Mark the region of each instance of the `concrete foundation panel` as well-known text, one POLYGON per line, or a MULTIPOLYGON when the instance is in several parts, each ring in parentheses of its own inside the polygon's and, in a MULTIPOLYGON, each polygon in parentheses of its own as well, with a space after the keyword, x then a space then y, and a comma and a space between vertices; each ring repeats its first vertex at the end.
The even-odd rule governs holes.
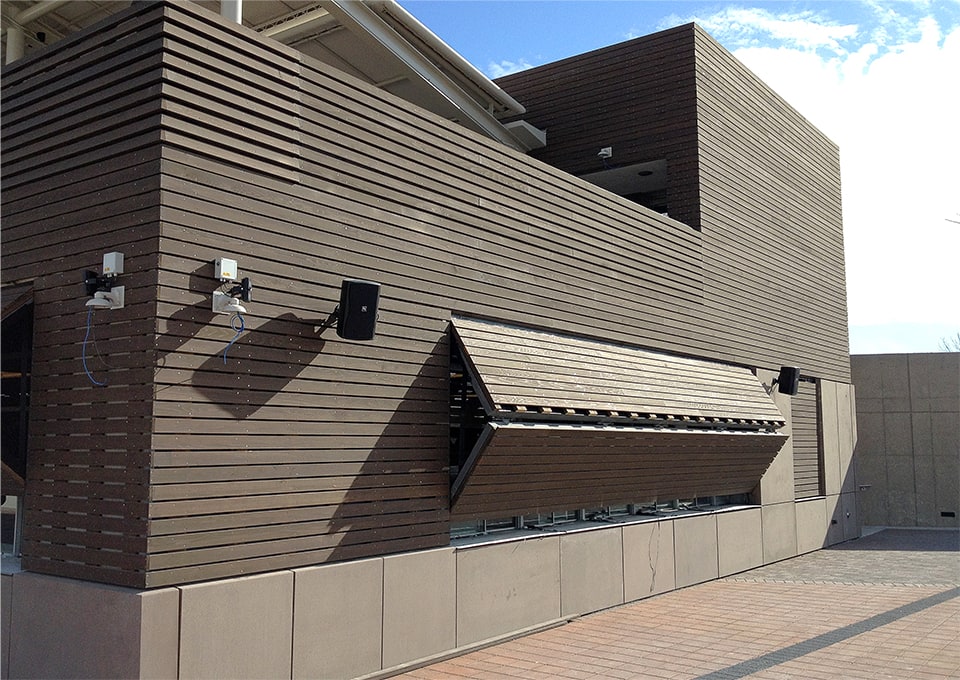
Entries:
POLYGON ((592 612, 624 603, 623 586, 623 547, 621 527, 613 527, 607 529, 581 532, 562 535, 560 542, 561 577, 561 616, 569 616, 592 612))
POLYGON ((554 620, 560 617, 560 537, 554 536, 460 550, 457 554, 457 644, 462 646, 554 620))
POLYGON ((199 678, 283 678, 291 675, 294 572, 286 571, 181 587, 180 679, 199 678))
POLYGON ((383 557, 383 640, 382 663, 387 668, 449 650, 456 646, 457 604, 457 565, 453 548, 434 550, 383 557))
POLYGON ((293 638, 293 678, 351 678, 381 670, 383 594, 383 559, 373 559, 294 570, 295 592, 293 638))
POLYGON ((719 577, 723 577, 763 565, 761 509, 756 508, 736 511, 722 512, 716 515, 717 524, 719 577))
POLYGON ((632 601, 676 589, 674 550, 673 521, 656 521, 623 526, 624 590, 625 601, 632 601))
POLYGON ((715 579, 719 576, 716 514, 674 519, 675 561, 676 587, 683 587, 715 579))
POLYGON ((141 602, 137 591, 81 581, 22 572, 11 577, 12 601, 4 601, 3 608, 10 607, 10 660, 9 675, 13 678, 138 678, 140 671, 140 640, 141 602))
POLYGON ((763 559, 766 564, 793 557, 797 554, 797 532, 795 503, 784 503, 775 505, 765 506, 761 508, 763 539, 763 559))
POLYGON ((798 502, 795 507, 797 527, 797 546, 798 554, 810 552, 824 547, 827 542, 827 533, 828 525, 825 499, 820 498, 798 502))

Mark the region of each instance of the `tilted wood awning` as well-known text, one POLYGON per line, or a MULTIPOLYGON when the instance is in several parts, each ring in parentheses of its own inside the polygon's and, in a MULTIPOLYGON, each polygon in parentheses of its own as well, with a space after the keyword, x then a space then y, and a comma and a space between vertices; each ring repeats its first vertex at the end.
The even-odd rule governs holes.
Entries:
POLYGON ((458 477, 452 490, 452 513, 453 518, 477 519, 662 500, 751 492, 788 436, 774 433, 718 432, 690 430, 657 430, 644 428, 511 423, 488 423, 475 450, 476 459, 468 462, 469 475, 458 477))
POLYGON ((473 319, 453 318, 453 325, 465 357, 473 372, 484 406, 493 417, 530 415, 569 416, 579 420, 597 418, 755 428, 781 428, 786 421, 757 378, 746 368, 473 319))
POLYGON ((454 335, 490 421, 455 479, 451 495, 453 516, 466 519, 681 498, 750 492, 788 437, 776 432, 786 421, 760 381, 746 368, 475 319, 453 318, 454 335))

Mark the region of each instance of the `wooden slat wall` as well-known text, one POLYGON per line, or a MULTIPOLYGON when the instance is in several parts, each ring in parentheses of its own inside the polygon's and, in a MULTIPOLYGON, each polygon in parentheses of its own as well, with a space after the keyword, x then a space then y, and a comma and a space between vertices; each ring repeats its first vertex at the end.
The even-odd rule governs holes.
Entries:
POLYGON ((579 508, 750 492, 788 437, 779 434, 703 433, 688 431, 632 431, 627 428, 582 428, 567 426, 490 425, 494 432, 452 505, 453 519, 493 518, 579 508))
POLYGON ((799 499, 815 497, 823 494, 823 480, 821 440, 819 417, 819 384, 815 382, 800 381, 798 394, 791 398, 791 423, 793 442, 794 480, 795 498, 799 499))
POLYGON ((547 147, 531 152, 538 159, 577 175, 601 171, 606 167, 598 155, 601 148, 611 146, 614 153, 608 164, 614 167, 640 162, 667 159, 670 180, 667 194, 670 216, 699 229, 699 193, 698 189, 696 72, 691 29, 687 26, 594 51, 500 78, 495 82, 525 106, 527 112, 521 118, 547 131, 547 147))
MULTIPOLYGON (((700 233, 451 124, 193 5, 142 5, 4 71, 4 145, 15 153, 4 165, 4 282, 37 278, 38 336, 32 425, 40 475, 29 514, 28 564, 58 573, 131 585, 159 586, 447 544, 448 538, 448 329, 451 312, 704 357, 753 364, 743 347, 701 330, 706 310, 700 233), (127 307, 98 327, 101 353, 110 358, 109 387, 92 389, 76 363, 83 311, 78 272, 114 248, 127 254, 127 307), (373 279, 383 284, 377 340, 371 343, 349 343, 318 327, 335 306, 342 277, 373 279), (223 362, 221 352, 233 336, 228 317, 211 313, 214 257, 232 255, 255 286, 245 331, 223 362)), ((654 136, 689 144, 691 129, 677 117, 654 136)), ((689 60, 674 75, 690 89, 689 60)), ((692 176, 682 157, 672 169, 692 176)))
POLYGON ((86 35, 65 39, 46 54, 22 59, 3 69, 3 242, 2 279, 5 285, 33 281, 35 318, 23 560, 25 569, 132 586, 142 585, 146 563, 155 301, 159 206, 160 69, 162 41, 158 28, 162 15, 158 7, 131 11, 124 21, 93 26, 86 35), (126 255, 126 307, 122 310, 96 312, 88 365, 105 387, 94 386, 82 370, 81 353, 87 311, 82 278, 84 269, 100 269, 103 253, 118 250, 126 255))
POLYGON ((601 335, 631 337, 639 323, 665 343, 683 335, 683 320, 701 306, 699 235, 684 225, 656 216, 639 217, 619 200, 309 60, 192 7, 168 8, 164 128, 163 243, 159 279, 159 345, 147 584, 153 586, 441 545, 449 541, 447 329, 452 308, 601 335), (333 309, 343 277, 369 278, 383 284, 377 340, 366 344, 345 342, 316 327, 333 309), (256 286, 245 333, 223 362, 219 353, 232 336, 226 318, 209 312, 213 258, 233 255, 256 286), (274 135, 298 140, 297 156, 254 165, 274 135), (595 319, 583 310, 608 300, 612 313, 595 319), (226 163, 218 158, 221 145, 233 153, 226 163), (198 135, 208 142, 198 148, 190 140, 198 135))
POLYGON ((720 313, 705 318, 704 331, 742 345, 758 365, 773 367, 786 364, 800 365, 806 373, 848 383, 850 378, 838 148, 699 27, 695 29, 700 110, 701 225, 704 237, 705 293, 708 308, 720 313))
POLYGON ((534 152, 539 159, 575 174, 602 170, 599 148, 613 146, 612 164, 619 166, 664 158, 668 161, 670 215, 702 230, 704 242, 704 309, 684 344, 708 356, 741 364, 774 369, 782 365, 800 365, 808 374, 848 383, 849 371, 838 149, 702 30, 690 24, 501 78, 497 83, 526 106, 525 120, 548 130, 548 147, 534 152))

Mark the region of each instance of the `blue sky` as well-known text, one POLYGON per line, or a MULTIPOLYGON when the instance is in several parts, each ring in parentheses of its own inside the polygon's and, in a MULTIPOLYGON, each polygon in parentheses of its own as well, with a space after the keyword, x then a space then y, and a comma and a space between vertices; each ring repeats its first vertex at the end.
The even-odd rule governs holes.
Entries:
POLYGON ((960 334, 960 126, 960 6, 960 0, 882 0, 729 2, 609 0, 399 0, 408 11, 488 76, 496 77, 692 21, 696 21, 840 146, 841 154, 851 351, 855 353, 919 352, 938 351, 942 339, 960 334))

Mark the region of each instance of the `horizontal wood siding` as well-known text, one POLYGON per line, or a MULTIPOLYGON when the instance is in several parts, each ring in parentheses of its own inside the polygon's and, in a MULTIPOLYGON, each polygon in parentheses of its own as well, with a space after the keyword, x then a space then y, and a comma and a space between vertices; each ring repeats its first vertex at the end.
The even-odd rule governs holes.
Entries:
POLYGON ((442 545, 449 541, 448 325, 452 310, 627 341, 641 325, 653 341, 670 346, 686 335, 686 319, 701 307, 700 235, 685 225, 653 214, 639 216, 619 199, 268 41, 192 7, 167 8, 163 128, 166 141, 162 185, 163 248, 159 277, 159 341, 147 583, 153 586, 442 545), (383 284, 376 340, 351 344, 318 327, 336 305, 341 278, 366 278, 383 284), (228 317, 211 314, 212 260, 219 255, 234 257, 255 286, 244 333, 223 362, 222 351, 232 336, 228 317), (297 141, 295 162, 287 156, 263 166, 260 151, 275 137, 297 141), (606 306, 603 316, 584 312, 606 306))
POLYGON ((24 569, 131 586, 143 585, 146 564, 154 354, 156 268, 159 230, 161 12, 158 7, 130 11, 122 21, 108 21, 3 69, 3 285, 33 282, 35 318, 23 554, 24 569), (119 282, 126 287, 126 308, 94 313, 87 365, 104 387, 94 386, 84 372, 81 359, 87 313, 82 277, 84 269, 100 270, 103 252, 123 251, 126 273, 119 282))
POLYGON ((819 386, 817 382, 800 381, 798 394, 791 398, 791 419, 795 498, 800 499, 815 497, 823 494, 823 461, 819 413, 819 386))
MULTIPOLYGON (((778 336, 756 339, 722 327, 767 328, 704 296, 707 284, 699 227, 693 51, 691 30, 668 32, 650 44, 664 67, 642 82, 652 108, 627 120, 664 121, 637 146, 671 162, 670 172, 680 178, 674 199, 687 224, 661 216, 426 112, 190 3, 140 4, 4 71, 4 284, 35 281, 37 321, 25 557, 27 568, 127 585, 161 586, 444 545, 449 541, 449 324, 453 314, 749 366, 780 358, 778 336), (97 347, 109 366, 92 362, 109 386, 94 389, 78 362, 85 321, 80 273, 112 249, 126 254, 127 308, 96 315, 97 347), (382 283, 377 337, 372 343, 346 342, 322 325, 337 303, 342 278, 364 278, 382 283), (236 343, 229 316, 212 313, 213 259, 232 256, 255 287, 236 343)), ((748 475, 714 493, 745 491, 758 476, 755 459, 748 475)), ((745 305, 751 315, 768 315, 763 305, 745 305)), ((701 489, 698 476, 682 489, 701 489)))
POLYGON ((700 28, 696 29, 696 39, 700 134, 701 224, 703 231, 707 306, 718 313, 704 318, 704 331, 740 346, 761 366, 800 365, 806 373, 844 382, 850 381, 838 148, 700 28))
POLYGON ((510 424, 505 426, 489 425, 491 436, 452 506, 453 519, 495 518, 579 508, 751 492, 787 437, 777 434, 720 433, 565 426, 530 426, 510 424))
POLYGON ((531 152, 532 156, 577 176, 634 163, 667 159, 669 177, 668 200, 670 217, 699 228, 696 73, 692 26, 684 26, 502 77, 495 82, 528 109, 521 118, 547 132, 547 147, 531 152), (602 147, 612 147, 613 157, 606 163, 597 155, 602 147))
POLYGON ((689 336, 681 345, 703 355, 744 365, 774 369, 782 365, 799 365, 808 374, 848 383, 849 371, 838 148, 697 26, 690 24, 500 78, 497 83, 528 108, 523 118, 547 130, 548 146, 533 153, 545 162, 573 173, 597 172, 605 167, 597 155, 601 147, 613 146, 612 168, 664 158, 668 160, 668 214, 703 231, 704 305, 700 317, 692 318, 689 336))

